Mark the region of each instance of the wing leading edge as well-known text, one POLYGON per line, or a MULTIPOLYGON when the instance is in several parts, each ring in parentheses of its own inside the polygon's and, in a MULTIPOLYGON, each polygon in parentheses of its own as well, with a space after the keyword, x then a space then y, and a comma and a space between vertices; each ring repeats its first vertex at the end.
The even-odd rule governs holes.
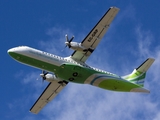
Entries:
POLYGON ((61 82, 63 83, 59 83, 58 81, 52 81, 54 82, 50 82, 46 88, 34 104, 31 108, 30 110, 31 112, 36 114, 39 113, 40 110, 49 102, 55 97, 56 97, 57 94, 65 87, 67 83, 61 82))
POLYGON ((96 48, 102 38, 108 29, 110 25, 110 24, 118 12, 119 10, 119 8, 113 7, 111 7, 104 15, 95 26, 84 39, 81 43, 85 48, 89 48, 86 52, 78 51, 74 51, 72 55, 71 56, 72 59, 80 61, 85 62, 91 54, 96 48))

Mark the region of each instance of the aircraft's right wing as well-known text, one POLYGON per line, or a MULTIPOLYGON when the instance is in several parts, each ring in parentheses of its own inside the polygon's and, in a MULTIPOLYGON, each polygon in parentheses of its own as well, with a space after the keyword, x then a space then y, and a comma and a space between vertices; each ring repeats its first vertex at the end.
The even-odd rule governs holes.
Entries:
POLYGON ((68 82, 63 82, 59 81, 61 82, 57 81, 52 81, 54 82, 50 82, 46 88, 37 100, 30 110, 31 112, 36 114, 49 102, 55 97, 56 97, 57 94, 65 87, 68 82))

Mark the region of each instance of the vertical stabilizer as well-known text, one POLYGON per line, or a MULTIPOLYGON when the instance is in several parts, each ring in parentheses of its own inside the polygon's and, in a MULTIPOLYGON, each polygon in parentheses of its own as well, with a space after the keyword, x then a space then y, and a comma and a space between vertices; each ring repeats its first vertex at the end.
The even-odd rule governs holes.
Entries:
POLYGON ((149 58, 141 64, 138 68, 134 69, 134 71, 130 74, 122 77, 122 78, 127 80, 131 82, 139 85, 140 86, 144 86, 144 83, 147 70, 148 70, 154 61, 156 59, 150 58, 149 58))
POLYGON ((150 58, 149 58, 141 64, 137 69, 136 67, 136 70, 142 72, 146 72, 150 67, 154 61, 156 59, 150 58))

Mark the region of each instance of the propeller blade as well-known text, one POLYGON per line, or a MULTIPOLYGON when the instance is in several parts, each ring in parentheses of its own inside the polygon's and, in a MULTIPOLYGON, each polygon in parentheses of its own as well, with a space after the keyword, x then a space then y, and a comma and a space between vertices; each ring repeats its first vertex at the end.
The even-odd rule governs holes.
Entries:
POLYGON ((44 76, 50 72, 47 72, 43 70, 42 72, 44 75, 44 76))
POLYGON ((67 45, 62 49, 62 53, 64 50, 67 46, 67 45))
POLYGON ((69 43, 73 41, 72 40, 74 39, 74 37, 73 35, 71 39, 70 39, 69 43))
MULTIPOLYGON (((68 46, 70 49, 72 47, 70 43, 73 41, 74 37, 73 35, 72 37, 69 41, 68 36, 67 34, 65 35, 67 43, 66 41, 65 44, 66 44, 65 48, 68 46)), ((62 51, 63 51, 63 50, 62 49, 62 51)))
POLYGON ((44 75, 44 76, 48 74, 50 72, 46 72, 44 75))
POLYGON ((66 41, 69 42, 68 35, 66 33, 65 38, 66 36, 66 41))
POLYGON ((47 72, 43 70, 42 72, 43 73, 39 75, 42 77, 42 81, 43 83, 45 79, 46 81, 46 75, 50 72, 47 72))

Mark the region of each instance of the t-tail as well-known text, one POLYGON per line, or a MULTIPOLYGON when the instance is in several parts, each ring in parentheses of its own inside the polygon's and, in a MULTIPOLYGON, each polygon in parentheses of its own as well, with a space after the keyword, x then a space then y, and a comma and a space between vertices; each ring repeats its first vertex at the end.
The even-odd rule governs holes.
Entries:
POLYGON ((144 85, 146 74, 147 71, 150 67, 154 61, 156 59, 150 58, 149 58, 141 64, 138 68, 134 69, 132 73, 128 75, 122 77, 122 78, 131 82, 138 85, 138 86, 143 87, 144 85))

